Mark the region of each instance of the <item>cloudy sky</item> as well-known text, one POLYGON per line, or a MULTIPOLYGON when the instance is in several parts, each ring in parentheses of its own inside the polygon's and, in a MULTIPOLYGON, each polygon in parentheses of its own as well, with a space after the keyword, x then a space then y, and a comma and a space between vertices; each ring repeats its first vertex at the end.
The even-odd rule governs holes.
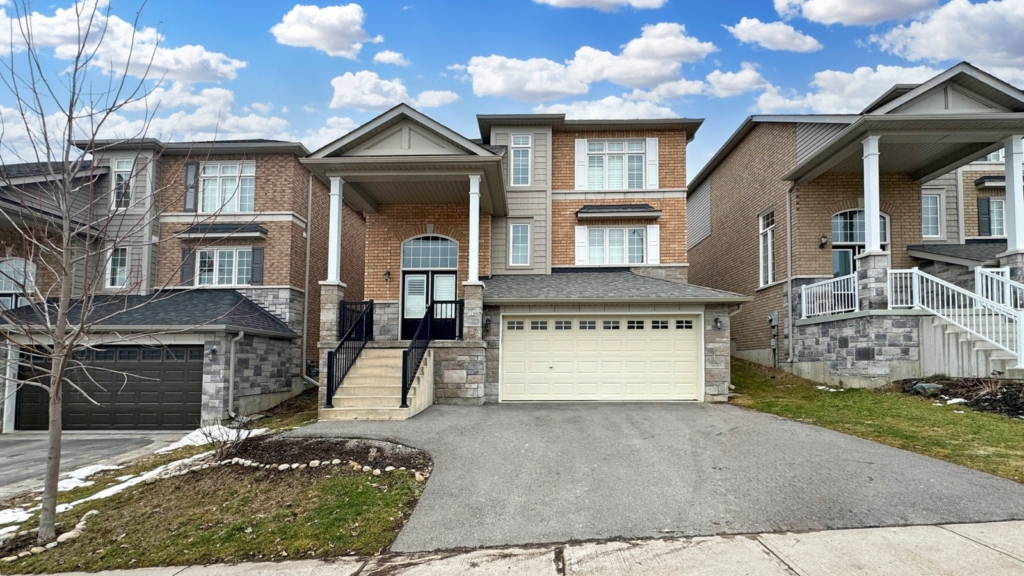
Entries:
MULTIPOLYGON (((478 137, 476 113, 563 112, 573 118, 706 118, 688 154, 691 178, 747 115, 765 113, 855 113, 894 83, 919 82, 964 59, 1021 87, 1024 82, 1024 0, 779 0, 702 2, 671 0, 365 0, 360 3, 307 5, 275 0, 151 0, 79 0, 104 7, 106 34, 97 51, 97 78, 102 84, 108 67, 126 69, 131 77, 162 78, 147 99, 119 112, 105 128, 107 136, 125 136, 138 130, 143 116, 156 110, 147 135, 167 140, 253 138, 297 139, 313 150, 404 100, 467 137, 478 137), (129 53, 147 56, 126 67, 129 53)), ((78 20, 72 0, 33 3, 32 26, 48 72, 58 78, 73 53, 78 20)), ((19 58, 18 15, 10 0, 0 0, 0 58, 19 58)), ((0 111, 7 145, 17 147, 20 140, 10 90, 0 88, 0 111)))

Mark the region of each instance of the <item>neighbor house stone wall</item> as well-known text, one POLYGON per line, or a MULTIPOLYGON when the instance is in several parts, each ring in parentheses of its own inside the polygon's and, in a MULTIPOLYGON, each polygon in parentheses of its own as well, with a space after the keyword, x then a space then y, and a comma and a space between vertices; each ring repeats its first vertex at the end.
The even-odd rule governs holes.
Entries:
MULTIPOLYGON (((304 387, 301 375, 301 350, 296 341, 289 339, 278 339, 248 334, 236 343, 235 363, 234 408, 237 415, 247 415, 270 408, 300 392, 304 387)), ((234 333, 218 333, 206 335, 204 350, 202 419, 204 423, 219 422, 229 418, 230 359, 231 341, 238 335, 234 333)))

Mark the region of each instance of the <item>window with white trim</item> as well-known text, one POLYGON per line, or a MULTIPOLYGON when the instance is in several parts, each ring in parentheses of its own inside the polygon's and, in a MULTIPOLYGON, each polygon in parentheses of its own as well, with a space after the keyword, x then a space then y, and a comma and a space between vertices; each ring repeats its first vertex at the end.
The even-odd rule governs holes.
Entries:
POLYGON ((200 176, 200 212, 205 213, 223 212, 227 213, 246 212, 254 212, 255 172, 255 161, 244 161, 242 162, 207 162, 202 165, 200 176))
POLYGON ((759 278, 760 286, 766 286, 775 282, 774 228, 775 224, 774 215, 774 211, 759 216, 759 232, 760 236, 759 247, 759 253, 760 271, 759 278))
POLYGON ((989 199, 990 213, 991 236, 1005 236, 1004 218, 1005 210, 1005 198, 993 197, 989 199))
POLYGON ((631 190, 644 188, 645 152, 645 140, 605 141, 587 140, 588 153, 587 160, 587 185, 590 190, 631 190))
POLYGON ((926 194, 922 196, 922 235, 925 237, 941 237, 941 195, 937 194, 926 194))
POLYGON ((220 248, 218 249, 202 249, 197 251, 196 262, 196 285, 203 286, 243 286, 251 284, 252 278, 252 248, 220 248))
POLYGON ((118 210, 126 209, 130 207, 132 199, 132 190, 134 183, 133 173, 134 161, 130 159, 115 159, 114 164, 112 203, 113 209, 118 210))
POLYGON ((531 149, 532 137, 528 134, 511 134, 511 186, 530 186, 530 181, 531 149))
POLYGON ((1004 149, 1000 149, 985 156, 981 161, 990 162, 1004 162, 1004 149))
POLYGON ((117 288, 124 287, 127 281, 129 259, 128 254, 128 248, 124 247, 118 248, 111 248, 109 252, 109 259, 107 265, 107 279, 106 286, 109 288, 117 288))
POLYGON ((16 307, 27 305, 28 301, 25 295, 33 291, 36 273, 36 265, 28 260, 17 258, 0 259, 0 310, 6 310, 16 307))
POLYGON ((612 265, 643 264, 645 260, 645 251, 646 247, 645 236, 646 231, 644 227, 626 228, 610 228, 588 227, 587 231, 588 239, 588 254, 587 265, 612 265))
POLYGON ((526 223, 511 223, 509 231, 510 241, 509 266, 528 266, 530 263, 530 225, 526 223))

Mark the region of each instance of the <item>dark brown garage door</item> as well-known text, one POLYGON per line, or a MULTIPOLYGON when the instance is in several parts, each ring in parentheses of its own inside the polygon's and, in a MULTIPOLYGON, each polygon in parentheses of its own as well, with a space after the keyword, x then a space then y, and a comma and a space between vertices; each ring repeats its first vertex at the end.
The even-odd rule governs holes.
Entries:
MULTIPOLYGON (((89 375, 77 371, 68 377, 90 395, 99 405, 92 403, 71 386, 64 386, 63 428, 69 430, 110 429, 193 429, 199 426, 202 392, 203 350, 200 346, 139 347, 120 346, 85 352, 89 375)), ((47 426, 48 397, 45 389, 23 384, 18 391, 16 425, 19 430, 45 430, 47 426)), ((38 373, 29 366, 22 366, 18 376, 23 381, 38 373)))

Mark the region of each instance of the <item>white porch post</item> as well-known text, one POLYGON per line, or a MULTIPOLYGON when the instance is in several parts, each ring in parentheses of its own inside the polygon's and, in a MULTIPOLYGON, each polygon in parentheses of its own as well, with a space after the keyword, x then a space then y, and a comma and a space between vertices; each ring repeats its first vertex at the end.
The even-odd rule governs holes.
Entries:
POLYGON ((342 213, 342 190, 344 182, 340 177, 332 176, 330 180, 330 199, 328 263, 327 283, 340 283, 341 253, 342 213))
POLYGON ((865 253, 870 254, 881 253, 880 206, 879 144, 879 136, 869 136, 862 141, 863 149, 864 206, 865 220, 865 253))
POLYGON ((1006 196, 1005 225, 1008 253, 1024 251, 1024 180, 1022 180, 1022 158, 1024 154, 1021 135, 1015 135, 1005 139, 1005 192, 1006 196))
POLYGON ((469 175, 470 186, 469 195, 469 235, 468 258, 469 262, 468 269, 468 282, 473 283, 479 282, 479 246, 480 240, 479 236, 480 218, 480 188, 481 176, 477 175, 469 175))

